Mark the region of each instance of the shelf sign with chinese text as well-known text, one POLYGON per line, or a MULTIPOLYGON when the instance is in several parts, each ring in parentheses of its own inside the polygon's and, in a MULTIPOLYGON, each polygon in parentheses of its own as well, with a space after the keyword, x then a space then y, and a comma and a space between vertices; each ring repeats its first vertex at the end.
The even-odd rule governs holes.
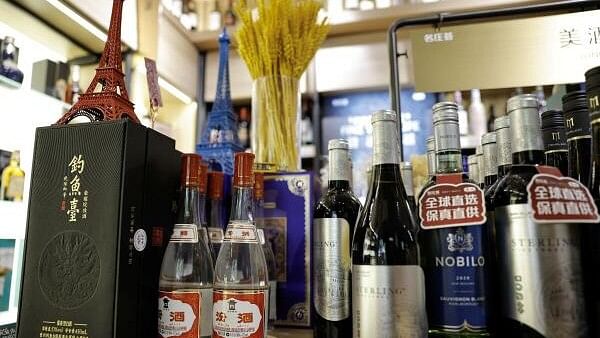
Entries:
POLYGON ((565 14, 541 16, 530 18, 444 26, 436 28, 417 28, 409 30, 411 42, 408 53, 414 65, 415 90, 423 92, 442 92, 458 90, 502 88, 584 82, 584 71, 600 64, 600 10, 592 10, 565 14))
POLYGON ((420 226, 424 229, 433 229, 482 224, 486 222, 486 212, 484 194, 482 190, 476 185, 462 180, 462 174, 452 174, 448 175, 436 175, 436 184, 423 192, 419 201, 419 206, 420 226))
POLYGON ((597 208, 589 191, 581 182, 569 177, 560 177, 546 173, 539 173, 534 176, 527 187, 529 197, 528 201, 532 211, 532 216, 535 221, 541 223, 597 223, 600 219, 597 208))

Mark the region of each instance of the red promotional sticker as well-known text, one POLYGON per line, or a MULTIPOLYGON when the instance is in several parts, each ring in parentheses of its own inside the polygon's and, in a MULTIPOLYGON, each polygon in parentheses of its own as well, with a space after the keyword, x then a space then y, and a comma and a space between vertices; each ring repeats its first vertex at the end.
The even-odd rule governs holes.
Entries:
POLYGON ((213 297, 213 338, 264 338, 265 306, 265 299, 266 295, 264 290, 248 291, 234 291, 214 290, 213 297))
POLYGON ((537 174, 533 177, 527 187, 529 204, 532 210, 533 219, 538 222, 543 223, 597 223, 600 219, 597 208, 589 191, 581 182, 569 177, 560 177, 540 171, 545 173, 537 174))
POLYGON ((487 221, 484 194, 482 190, 475 184, 462 181, 462 174, 453 174, 451 175, 440 175, 436 176, 436 180, 437 184, 429 188, 423 192, 419 201, 419 207, 420 225, 424 230, 481 224, 487 221))
POLYGON ((159 337, 166 338, 196 338, 200 335, 198 322, 200 322, 200 304, 201 296, 199 291, 180 291, 174 292, 160 291, 159 304, 159 324, 158 322, 159 337))

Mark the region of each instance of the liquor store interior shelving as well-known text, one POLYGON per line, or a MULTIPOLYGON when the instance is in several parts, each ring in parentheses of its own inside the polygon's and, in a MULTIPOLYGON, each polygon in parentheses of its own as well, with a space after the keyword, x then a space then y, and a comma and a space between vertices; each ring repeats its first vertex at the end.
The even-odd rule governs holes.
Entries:
POLYGON ((599 119, 600 61, 600 0, 463 0, 0 0, 0 337, 233 337, 466 337, 469 332, 494 337, 600 337, 600 296, 589 285, 599 280, 589 275, 600 267, 598 216, 600 157, 599 119), (543 168, 524 176, 529 184, 507 188, 510 198, 497 192, 515 161, 543 168), (520 231, 531 247, 519 253, 501 244, 516 233, 499 231, 498 224, 520 231), (378 204, 397 224, 392 236, 404 249, 379 237, 389 224, 376 211, 378 204), (206 254, 190 253, 189 262, 174 252, 192 243, 206 243, 206 254), (516 200, 530 208, 529 222, 514 225, 503 219, 517 219, 516 200), (516 257, 542 268, 534 271, 502 261, 516 257), (257 290, 245 292, 243 280, 254 280, 257 290), (263 248, 256 252, 234 246, 254 244, 263 248), (398 178, 386 171, 384 165, 397 165, 398 178), (546 266, 553 260, 561 262, 557 272, 546 266), (219 266, 243 266, 228 274, 219 266), (405 268, 368 271, 368 266, 405 268), (168 280, 170 265, 182 267, 168 280), (396 182, 396 188, 384 186, 384 177, 396 182), (399 296, 402 287, 415 297, 399 296), (395 211, 384 208, 396 198, 395 211), (201 260, 212 262, 206 273, 201 260), (86 317, 98 309, 98 319, 86 317), (504 284, 502 275, 515 277, 504 284))

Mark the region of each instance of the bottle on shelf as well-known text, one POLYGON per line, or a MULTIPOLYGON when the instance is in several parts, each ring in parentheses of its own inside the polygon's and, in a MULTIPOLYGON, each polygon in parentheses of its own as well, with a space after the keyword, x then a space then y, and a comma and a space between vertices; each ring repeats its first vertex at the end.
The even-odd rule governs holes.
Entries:
POLYGON ((413 230, 415 226, 415 217, 411 210, 400 174, 397 114, 392 111, 377 111, 372 114, 373 136, 372 179, 365 205, 360 214, 354 234, 352 248, 352 300, 353 338, 372 337, 376 331, 380 336, 391 337, 427 337, 427 318, 425 310, 425 291, 423 270, 419 265, 419 249, 413 230), (385 297, 380 293, 385 291, 385 297))
POLYGON ((328 141, 329 161, 328 190, 316 205, 314 214, 312 246, 313 250, 313 279, 314 285, 313 302, 315 310, 314 338, 340 338, 352 336, 351 290, 351 245, 354 228, 361 204, 352 191, 350 184, 351 172, 350 148, 347 140, 338 139, 328 141))
POLYGON ((67 92, 65 96, 65 102, 70 103, 68 104, 73 104, 77 102, 81 93, 81 89, 79 84, 80 76, 80 65, 72 65, 71 68, 71 80, 67 88, 67 92))
POLYGON ((24 75, 22 71, 18 69, 18 65, 17 64, 18 60, 17 49, 15 45, 15 39, 10 36, 5 36, 0 47, 0 76, 3 76, 15 82, 22 83, 24 75))
POLYGON ((213 338, 220 338, 233 337, 243 331, 248 338, 262 338, 266 336, 268 312, 268 272, 264 254, 260 244, 254 221, 253 211, 254 207, 253 189, 254 183, 254 155, 250 153, 236 153, 234 159, 233 192, 231 211, 229 222, 217 260, 215 270, 213 305, 213 338))
POLYGON ((210 203, 210 215, 208 231, 209 243, 210 241, 212 252, 216 254, 214 255, 215 261, 223 241, 225 224, 223 222, 223 205, 224 183, 224 176, 223 172, 215 171, 208 172, 208 182, 209 184, 208 195, 210 203))
POLYGON ((255 174, 254 195, 254 205, 256 226, 259 239, 264 254, 268 272, 269 289, 268 294, 268 305, 269 310, 268 315, 268 324, 267 326, 269 331, 273 329, 276 318, 277 290, 277 282, 276 263, 271 241, 267 237, 265 231, 264 216, 264 194, 265 190, 264 181, 264 174, 256 172, 255 174))
POLYGON ((250 147, 250 110, 246 107, 242 107, 239 112, 238 134, 238 138, 241 146, 246 149, 250 147))
POLYGON ((487 132, 487 122, 488 118, 486 110, 484 105, 481 100, 481 94, 479 89, 471 89, 471 101, 468 109, 469 119, 469 128, 470 134, 478 140, 487 132))
POLYGON ((459 127, 458 106, 452 102, 441 102, 433 106, 433 126, 436 143, 437 172, 435 178, 436 183, 421 195, 419 202, 419 212, 421 228, 419 234, 419 243, 421 250, 421 265, 425 273, 427 296, 427 310, 429 326, 429 337, 448 337, 489 336, 489 318, 488 285, 489 271, 487 263, 489 258, 488 228, 486 224, 484 195, 478 185, 463 173, 459 127))
POLYGON ((497 275, 499 287, 504 296, 499 298, 499 337, 586 337, 585 312, 581 277, 579 229, 578 224, 554 223, 539 223, 535 220, 529 200, 528 186, 536 174, 545 169, 539 166, 544 162, 544 146, 540 129, 539 106, 536 96, 527 94, 510 98, 507 103, 507 111, 510 117, 510 125, 513 156, 513 164, 507 176, 499 183, 494 198, 495 229, 499 271, 497 275))
POLYGON ((206 236, 205 229, 201 227, 198 218, 198 196, 200 156, 194 154, 183 154, 182 161, 181 187, 177 221, 163 258, 160 275, 159 321, 158 325, 159 337, 164 338, 176 336, 210 338, 212 334, 212 327, 213 281, 214 273, 212 259, 208 245, 202 238, 202 233, 206 236), (181 313, 197 318, 191 325, 185 321, 172 321, 173 317, 181 313))
POLYGON ((568 149, 565 132, 565 121, 563 113, 561 111, 549 110, 542 113, 541 118, 541 124, 542 136, 545 148, 545 165, 552 166, 558 168, 564 176, 568 176, 568 149))
POLYGON ((483 149, 482 145, 477 145, 476 148, 476 156, 478 173, 477 174, 477 180, 476 182, 483 190, 485 178, 485 173, 484 171, 485 167, 483 155, 483 149))
POLYGON ((235 26, 236 24, 236 17, 233 8, 233 0, 228 0, 228 3, 227 8, 224 14, 224 24, 227 26, 235 26))
MULTIPOLYGON (((588 322, 590 326, 590 337, 596 337, 600 336, 600 291, 597 286, 600 285, 600 277, 598 273, 600 266, 600 230, 596 224, 585 225, 583 232, 582 250, 583 256, 583 266, 587 307, 588 313, 588 322)), ((589 70, 585 73, 586 81, 586 91, 588 107, 590 114, 592 133, 592 175, 590 185, 590 191, 595 202, 596 206, 600 208, 600 67, 596 67, 589 70)))
POLYGON ((411 207, 411 211, 412 210, 414 214, 416 210, 416 203, 414 194, 413 181, 413 168, 411 162, 400 162, 401 175, 402 179, 406 193, 407 193, 408 201, 411 207))
POLYGON ((577 179, 587 187, 590 187, 591 173, 591 150, 592 142, 590 117, 587 106, 587 100, 585 91, 574 91, 563 96, 562 99, 565 122, 569 158, 568 165, 568 176, 577 179))
POLYGON ((210 10, 208 16, 208 30, 211 31, 215 31, 219 30, 222 26, 222 15, 220 10, 219 9, 219 4, 217 0, 212 0, 209 2, 212 8, 210 10))
POLYGON ((486 206, 489 212, 493 207, 493 197, 499 183, 509 171, 512 164, 512 151, 511 146, 510 123, 509 117, 505 115, 506 116, 501 116, 495 119, 494 124, 494 128, 496 135, 496 148, 497 152, 496 156, 497 166, 497 178, 493 185, 486 190, 486 206))
POLYGON ((494 132, 484 133, 481 139, 483 153, 483 157, 484 187, 483 186, 484 192, 487 192, 497 180, 497 154, 496 133, 494 132))
POLYGON ((470 179, 478 184, 479 180, 479 164, 477 160, 477 156, 478 155, 474 154, 468 156, 468 175, 470 179))
POLYGON ((204 229, 200 234, 202 238, 208 245, 210 250, 213 263, 215 262, 218 252, 214 251, 214 246, 209 237, 208 224, 206 216, 206 203, 207 199, 208 177, 208 163, 201 160, 199 166, 198 177, 199 181, 198 188, 198 197, 197 201, 198 205, 197 209, 198 215, 198 226, 204 229))
POLYGON ((11 153, 9 164, 2 171, 0 185, 0 200, 17 201, 23 201, 24 187, 25 173, 20 166, 20 151, 16 150, 11 153))

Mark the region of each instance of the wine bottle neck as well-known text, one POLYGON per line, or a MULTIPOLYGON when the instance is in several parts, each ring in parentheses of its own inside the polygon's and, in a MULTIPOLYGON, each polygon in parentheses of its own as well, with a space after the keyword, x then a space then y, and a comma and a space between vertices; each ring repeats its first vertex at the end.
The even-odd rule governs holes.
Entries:
POLYGON ((344 181, 349 182, 351 178, 351 160, 349 156, 349 151, 345 149, 330 149, 329 152, 329 181, 344 181))
POLYGON ((230 221, 239 221, 254 222, 253 207, 253 187, 235 187, 234 185, 232 204, 230 217, 230 221))
MULTIPOLYGON (((505 176, 509 172, 511 167, 512 167, 512 164, 508 164, 509 165, 499 165, 498 168, 498 178, 501 178, 505 176)), ((511 159, 511 163, 512 163, 512 157, 511 159)))
POLYGON ((181 192, 178 212, 177 223, 184 224, 193 224, 200 225, 199 219, 198 208, 198 199, 199 193, 197 187, 189 186, 183 186, 181 192))
POLYGON ((436 153, 436 169, 438 174, 460 173, 463 171, 462 164, 462 157, 460 151, 453 150, 449 151, 444 151, 436 153))
POLYGON ((515 152, 513 155, 513 163, 517 165, 538 165, 543 164, 544 160, 544 150, 528 150, 526 151, 515 152))
POLYGON ((328 183, 328 190, 348 190, 350 189, 350 185, 349 181, 345 180, 329 180, 328 183))
POLYGON ((372 162, 373 166, 385 164, 394 164, 398 166, 400 162, 399 154, 400 154, 398 129, 397 131, 395 121, 384 120, 373 123, 373 158, 372 162))

